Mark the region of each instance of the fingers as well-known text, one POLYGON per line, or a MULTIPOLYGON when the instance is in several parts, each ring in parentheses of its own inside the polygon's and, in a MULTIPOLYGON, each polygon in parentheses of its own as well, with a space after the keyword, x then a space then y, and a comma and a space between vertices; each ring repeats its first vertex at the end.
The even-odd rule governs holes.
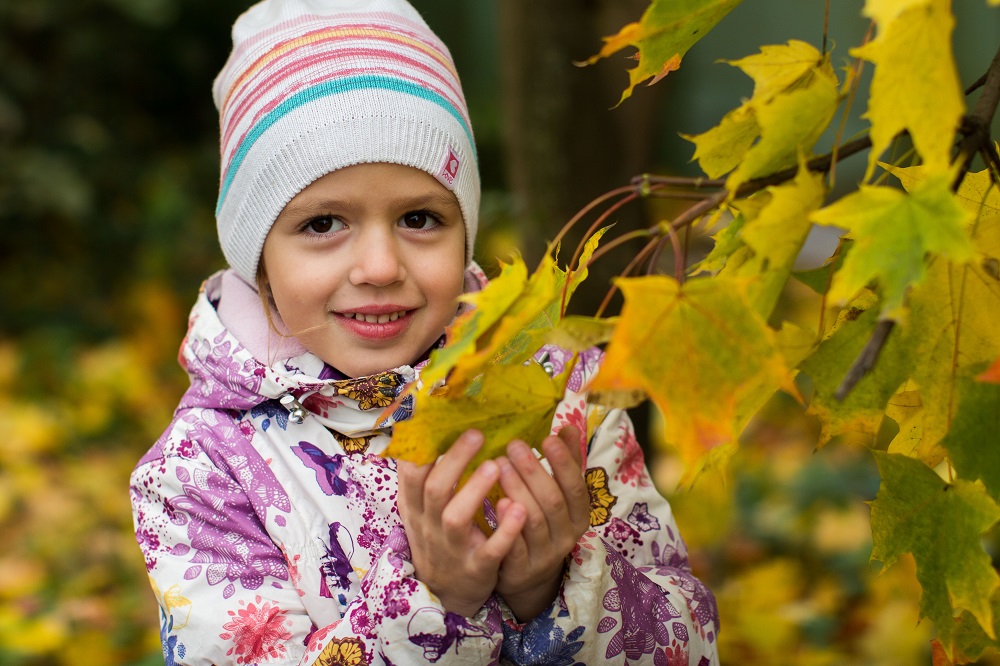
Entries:
POLYGON ((582 433, 575 426, 569 425, 565 425, 557 433, 558 437, 563 440, 573 459, 577 464, 577 466, 582 468, 585 451, 585 443, 582 433))
POLYGON ((492 535, 477 549, 477 555, 487 562, 498 565, 508 556, 525 557, 527 553, 527 547, 521 534, 526 520, 526 511, 522 505, 505 498, 497 506, 498 524, 492 535))
POLYGON ((398 505, 401 517, 405 519, 409 517, 423 512, 423 492, 426 479, 434 466, 430 465, 418 466, 408 461, 400 460, 396 462, 399 482, 399 492, 398 505))
POLYGON ((499 478, 500 474, 497 462, 487 459, 473 473, 466 482, 454 495, 441 512, 441 527, 447 533, 457 535, 466 533, 471 529, 479 529, 473 527, 472 523, 476 514, 481 507, 489 492, 499 478))
POLYGON ((456 485, 476 453, 483 444, 484 438, 481 432, 474 430, 468 430, 458 437, 450 449, 434 463, 430 472, 424 481, 422 492, 424 510, 436 513, 440 513, 451 499, 456 485))
POLYGON ((570 521, 575 530, 583 531, 589 524, 590 497, 581 467, 581 460, 572 454, 580 450, 577 442, 570 442, 561 436, 564 428, 559 437, 548 437, 542 444, 543 452, 553 471, 553 476, 561 491, 565 501, 570 521))

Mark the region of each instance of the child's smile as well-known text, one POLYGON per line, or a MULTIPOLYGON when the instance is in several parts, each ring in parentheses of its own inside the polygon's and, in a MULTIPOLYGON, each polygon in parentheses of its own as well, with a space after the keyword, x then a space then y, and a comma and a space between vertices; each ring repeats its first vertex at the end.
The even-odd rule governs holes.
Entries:
POLYGON ((287 204, 266 238, 262 256, 266 279, 284 326, 309 350, 348 376, 362 376, 416 362, 443 333, 455 313, 464 282, 465 230, 460 208, 453 194, 426 172, 399 164, 360 164, 335 171, 311 183, 287 204))

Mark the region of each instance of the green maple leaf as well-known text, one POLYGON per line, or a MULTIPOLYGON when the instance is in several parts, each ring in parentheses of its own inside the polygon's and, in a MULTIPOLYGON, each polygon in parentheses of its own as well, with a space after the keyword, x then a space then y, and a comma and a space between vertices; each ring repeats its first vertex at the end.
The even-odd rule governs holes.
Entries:
POLYGON ((947 627, 962 609, 969 611, 989 635, 993 636, 993 611, 989 602, 990 595, 1000 586, 1000 579, 981 543, 981 536, 1000 519, 1000 508, 980 484, 959 479, 952 483, 947 483, 920 461, 901 455, 873 451, 882 479, 877 496, 871 504, 871 520, 873 539, 872 559, 879 561, 888 569, 903 553, 911 553, 915 559, 918 579, 922 585, 921 614, 931 619, 937 627, 947 627))
POLYGON ((994 445, 1000 430, 1000 385, 981 382, 968 378, 961 378, 957 385, 957 403, 955 416, 950 428, 941 443, 947 450, 956 470, 963 479, 981 479, 993 497, 1000 497, 1000 448, 994 445))
POLYGON ((819 417, 821 425, 821 443, 825 443, 835 436, 847 433, 863 434, 873 441, 882 421, 884 412, 888 403, 913 370, 915 358, 907 347, 898 343, 903 331, 897 330, 892 332, 873 371, 865 375, 842 401, 834 397, 846 371, 858 356, 872 335, 878 320, 877 299, 872 292, 866 291, 839 313, 836 325, 828 332, 816 351, 800 365, 800 370, 811 378, 815 392, 809 405, 809 412, 819 417))
POLYGON ((963 94, 954 60, 951 39, 954 22, 950 0, 868 0, 863 13, 876 21, 879 36, 869 44, 852 50, 851 54, 875 63, 866 117, 871 121, 872 148, 869 159, 868 176, 872 173, 876 161, 899 133, 908 131, 925 165, 936 171, 947 171, 954 134, 965 108, 963 94))
POLYGON ((630 83, 623 93, 619 103, 627 99, 638 84, 651 79, 650 85, 656 83, 670 72, 679 68, 682 59, 688 50, 743 0, 653 0, 639 21, 625 26, 616 34, 604 39, 605 44, 599 53, 582 63, 588 65, 628 47, 637 47, 638 66, 629 70, 630 83))
POLYGON ((882 316, 888 318, 901 317, 906 290, 925 279, 927 254, 934 254, 959 262, 966 262, 973 257, 973 247, 966 231, 968 215, 951 192, 947 176, 943 174, 922 180, 909 194, 895 188, 865 186, 812 215, 812 220, 818 224, 849 229, 854 243, 840 270, 834 276, 828 298, 835 303, 846 304, 873 280, 878 282, 883 299, 882 316))
MULTIPOLYGON (((958 203, 972 216, 988 218, 1000 216, 1000 189, 993 183, 992 174, 985 169, 979 172, 967 173, 964 178, 958 191, 955 195, 958 203)), ((879 162, 879 165, 898 179, 906 191, 910 192, 926 179, 930 171, 925 166, 901 167, 879 162)))

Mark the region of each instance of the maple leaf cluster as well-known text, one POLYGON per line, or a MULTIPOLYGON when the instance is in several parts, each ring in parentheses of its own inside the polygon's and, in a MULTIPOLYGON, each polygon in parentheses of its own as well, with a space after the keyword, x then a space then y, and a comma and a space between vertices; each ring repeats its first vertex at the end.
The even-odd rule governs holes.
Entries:
MULTIPOLYGON (((1000 54, 971 92, 982 89, 973 109, 968 108, 950 45, 955 24, 950 0, 867 0, 862 11, 873 27, 849 53, 854 63, 839 76, 827 51, 800 40, 761 47, 759 52, 730 62, 753 80, 753 93, 706 132, 687 136, 706 179, 642 176, 594 223, 593 230, 625 201, 652 196, 699 200, 675 218, 623 236, 648 240, 612 288, 625 299, 618 317, 564 317, 566 302, 586 276, 587 265, 621 244, 621 237, 596 248, 604 229, 588 237, 564 271, 551 253, 532 274, 516 259, 482 292, 464 297, 472 308, 448 330, 448 345, 436 352, 414 388, 415 419, 399 424, 389 454, 423 462, 433 461, 467 427, 480 427, 488 437, 479 459, 494 457, 515 436, 537 444, 547 433, 567 377, 550 377, 531 358, 542 344, 554 342, 575 349, 606 342, 606 357, 588 389, 590 400, 609 406, 627 406, 646 396, 663 415, 663 439, 684 459, 688 483, 709 467, 723 467, 737 448, 751 418, 779 391, 794 397, 821 422, 821 444, 846 434, 868 442, 878 465, 882 484, 871 506, 872 558, 888 568, 904 553, 912 554, 922 591, 920 614, 934 623, 936 661, 965 664, 1000 646, 1000 578, 980 540, 1000 519, 1000 248, 1000 156, 988 130, 1000 99, 1000 54), (849 114, 865 67, 872 67, 865 136, 841 143, 839 133, 826 155, 815 152, 839 113, 849 114), (801 273, 794 268, 807 237, 816 225, 834 227, 843 233, 835 254, 819 269, 801 273), (776 305, 792 280, 814 289, 821 304, 810 326, 783 320, 776 305), (842 195, 832 189, 837 162, 868 150, 864 179, 842 195), (679 236, 697 226, 714 229, 714 249, 690 266, 679 236), (655 274, 656 258, 664 246, 674 249, 674 276, 655 274), (971 169, 977 155, 986 168, 971 169)), ((656 82, 680 67, 685 54, 742 0, 653 0, 639 21, 623 27, 586 65, 630 47, 637 51, 622 102, 644 81, 656 82)))

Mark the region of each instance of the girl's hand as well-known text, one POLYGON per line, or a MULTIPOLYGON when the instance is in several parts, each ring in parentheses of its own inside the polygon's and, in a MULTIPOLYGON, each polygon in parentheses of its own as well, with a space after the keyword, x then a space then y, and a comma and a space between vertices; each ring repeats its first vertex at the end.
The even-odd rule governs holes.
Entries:
POLYGON ((497 511, 502 524, 512 512, 527 511, 525 525, 501 565, 497 590, 520 621, 528 621, 550 605, 558 592, 562 580, 565 559, 589 525, 589 495, 582 471, 582 459, 579 430, 566 426, 557 435, 546 438, 542 444, 542 451, 552 470, 551 476, 525 442, 515 440, 507 446, 507 458, 499 458, 500 484, 506 496, 498 504, 497 511))
POLYGON ((483 442, 483 434, 473 429, 462 434, 444 455, 432 464, 419 467, 406 461, 398 461, 399 490, 398 509, 409 542, 416 578, 426 584, 448 610, 468 617, 474 615, 491 595, 497 584, 499 566, 519 535, 526 518, 524 507, 509 506, 493 535, 487 537, 474 522, 474 518, 500 474, 497 462, 487 461, 479 466, 460 490, 455 490, 456 485, 483 442))

